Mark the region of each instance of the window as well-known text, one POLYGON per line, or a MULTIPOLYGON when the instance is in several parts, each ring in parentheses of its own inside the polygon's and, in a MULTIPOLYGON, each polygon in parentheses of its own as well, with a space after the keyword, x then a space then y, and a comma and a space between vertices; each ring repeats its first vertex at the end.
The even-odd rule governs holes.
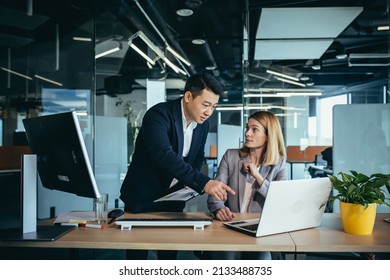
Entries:
MULTIPOLYGON (((333 106, 337 104, 348 104, 347 94, 340 95, 319 99, 317 105, 317 113, 318 111, 317 117, 318 129, 315 130, 319 132, 317 136, 318 141, 318 145, 327 145, 331 146, 333 137, 332 132, 333 128, 332 123, 333 125, 333 106)), ((309 122, 310 125, 310 119, 309 122)))

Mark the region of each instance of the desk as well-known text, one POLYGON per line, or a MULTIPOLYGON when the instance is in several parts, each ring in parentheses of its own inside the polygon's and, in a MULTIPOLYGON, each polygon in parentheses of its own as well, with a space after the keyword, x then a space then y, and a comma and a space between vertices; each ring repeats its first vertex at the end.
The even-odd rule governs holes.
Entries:
MULTIPOLYGON (((6 242, 0 241, 0 247, 30 247, 53 248, 78 248, 101 249, 121 249, 176 250, 191 250, 195 251, 199 250, 216 251, 262 251, 285 252, 295 252, 295 246, 289 234, 287 233, 260 238, 255 238, 230 230, 223 226, 221 221, 215 221, 210 225, 203 230, 195 230, 191 227, 135 227, 131 230, 121 230, 114 224, 108 226, 102 230, 87 228, 76 228, 62 237, 52 242, 31 242, 27 241, 19 242, 6 242)), ((258 214, 237 214, 237 218, 254 218, 258 214)), ((136 216, 149 217, 154 214, 148 213, 146 214, 126 214, 126 217, 132 217, 136 216)), ((206 213, 190 213, 200 217, 206 217, 206 213)))
POLYGON ((344 233, 342 225, 340 215, 339 213, 325 213, 320 227, 300 231, 290 232, 290 235, 296 246, 296 252, 304 254, 310 252, 390 252, 390 224, 382 220, 385 218, 390 217, 390 213, 377 213, 376 220, 373 232, 371 235, 355 235, 344 233))
MULTIPOLYGON (((262 251, 285 252, 290 255, 296 253, 301 256, 309 252, 390 252, 390 224, 383 221, 384 217, 390 217, 390 214, 377 214, 373 235, 363 236, 347 234, 343 231, 339 213, 325 213, 321 227, 258 238, 253 237, 227 229, 220 221, 215 221, 203 230, 194 230, 190 227, 168 227, 150 228, 135 227, 129 231, 121 230, 114 224, 102 230, 87 228, 76 228, 64 236, 53 242, 6 242, 0 241, 0 247, 29 247, 52 248, 78 248, 101 249, 184 250, 231 251, 262 251)), ((246 218, 253 218, 256 214, 237 214, 237 219, 246 218)), ((190 213, 204 218, 206 213, 190 213)), ((139 216, 144 214, 126 214, 127 217, 139 216)), ((147 217, 154 214, 147 214, 147 217)))

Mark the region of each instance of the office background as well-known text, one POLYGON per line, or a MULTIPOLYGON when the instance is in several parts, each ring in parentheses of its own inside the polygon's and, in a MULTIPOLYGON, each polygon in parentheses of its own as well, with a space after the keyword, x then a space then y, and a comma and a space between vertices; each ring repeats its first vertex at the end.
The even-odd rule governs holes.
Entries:
MULTIPOLYGON (((0 147, 24 145, 22 118, 73 110, 78 110, 83 133, 100 191, 109 193, 109 207, 123 206, 118 198, 120 186, 131 158, 134 140, 146 109, 158 102, 178 98, 189 75, 201 72, 210 72, 221 82, 225 90, 218 109, 212 116, 204 171, 213 176, 221 154, 228 147, 239 147, 243 139, 243 127, 249 114, 258 109, 270 110, 279 116, 287 146, 298 146, 303 151, 310 146, 334 146, 335 160, 334 170, 346 171, 345 159, 353 159, 363 151, 380 145, 384 150, 380 153, 366 153, 372 160, 358 167, 362 171, 390 172, 389 77, 389 0, 362 1, 279 1, 199 0, 91 1, 5 0, 0 5, 0 147), (374 127, 383 132, 379 139, 370 132, 358 133, 374 127), (339 148, 334 131, 349 149, 339 148), (211 146, 218 146, 217 156, 210 154, 211 146), (354 107, 348 105, 359 105, 357 113, 349 113, 354 107)), ((92 209, 93 200, 39 188, 38 217, 44 219, 64 211, 92 209)), ((303 178, 312 160, 305 162, 291 163, 290 178, 303 178)), ((193 211, 206 209, 202 197, 186 207, 193 211)), ((10 185, 6 190, 16 194, 10 185)))

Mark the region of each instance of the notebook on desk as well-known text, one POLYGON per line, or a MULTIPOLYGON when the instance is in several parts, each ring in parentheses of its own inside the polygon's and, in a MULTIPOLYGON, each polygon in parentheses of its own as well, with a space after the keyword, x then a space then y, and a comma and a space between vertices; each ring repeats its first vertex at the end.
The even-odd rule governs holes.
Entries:
POLYGON ((119 219, 115 221, 115 224, 120 226, 121 230, 129 230, 133 227, 192 227, 195 229, 203 230, 205 226, 209 225, 212 223, 211 219, 205 218, 201 218, 184 213, 166 213, 154 216, 143 216, 119 219))
POLYGON ((320 226, 331 189, 331 183, 328 177, 323 178, 301 179, 297 180, 277 181, 271 182, 269 188, 263 209, 259 219, 254 219, 225 222, 224 225, 229 228, 252 236, 258 237, 287 232, 320 226))

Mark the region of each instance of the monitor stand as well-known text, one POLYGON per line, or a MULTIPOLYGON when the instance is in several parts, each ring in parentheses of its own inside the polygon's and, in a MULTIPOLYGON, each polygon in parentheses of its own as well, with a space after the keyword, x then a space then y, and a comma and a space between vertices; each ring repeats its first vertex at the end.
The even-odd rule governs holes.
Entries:
POLYGON ((74 229, 74 227, 66 226, 37 226, 37 156, 32 154, 22 155, 21 160, 21 223, 22 227, 17 229, 4 229, 0 230, 0 240, 5 241, 53 241, 70 231, 74 229))

